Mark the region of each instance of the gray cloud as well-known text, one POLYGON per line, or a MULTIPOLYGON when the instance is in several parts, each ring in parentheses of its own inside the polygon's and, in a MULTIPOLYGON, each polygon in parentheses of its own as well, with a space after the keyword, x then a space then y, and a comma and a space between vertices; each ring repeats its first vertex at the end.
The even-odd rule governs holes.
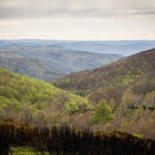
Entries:
POLYGON ((0 19, 10 19, 25 18, 40 18, 61 17, 93 17, 104 17, 102 18, 111 17, 116 17, 137 16, 150 16, 155 15, 155 1, 153 0, 100 0, 0 0, 0 19))

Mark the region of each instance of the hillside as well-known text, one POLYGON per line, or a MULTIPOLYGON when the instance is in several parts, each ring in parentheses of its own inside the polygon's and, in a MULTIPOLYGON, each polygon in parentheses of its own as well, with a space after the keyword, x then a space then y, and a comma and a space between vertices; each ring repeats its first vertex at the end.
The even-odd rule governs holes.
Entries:
MULTIPOLYGON (((135 55, 130 56, 106 66, 95 69, 91 71, 85 71, 71 74, 60 80, 55 83, 54 82, 55 86, 71 91, 76 94, 83 96, 87 96, 93 103, 99 105, 103 101, 110 105, 114 116, 115 116, 113 120, 106 124, 102 121, 97 121, 97 127, 99 128, 101 127, 108 130, 112 130, 115 129, 125 131, 132 133, 136 132, 146 136, 155 136, 154 128, 155 128, 155 82, 155 49, 150 49, 152 50, 145 51, 135 55)), ((96 113, 96 120, 97 118, 98 115, 96 113)))
POLYGON ((21 120, 26 123, 36 125, 37 127, 52 126, 68 123, 70 121, 71 117, 75 112, 79 115, 85 111, 91 108, 91 106, 86 98, 83 98, 79 96, 74 95, 69 92, 62 90, 42 81, 27 77, 28 76, 22 76, 11 72, 5 69, 0 68, 0 120, 11 119, 21 120))
POLYGON ((13 55, 9 56, 2 54, 0 54, 0 67, 8 69, 16 73, 22 74, 23 75, 27 75, 31 77, 36 78, 47 81, 53 79, 53 80, 61 77, 65 75, 64 74, 56 70, 51 67, 50 67, 41 61, 32 59, 33 58, 25 58, 21 56, 13 55))
POLYGON ((64 73, 68 73, 75 72, 88 69, 93 69, 97 67, 99 67, 117 60, 123 57, 121 55, 113 54, 100 54, 82 51, 78 51, 68 50, 50 47, 38 47, 32 48, 34 47, 15 46, 11 46, 4 48, 0 48, 0 54, 11 56, 15 55, 17 56, 21 56, 25 58, 31 58, 38 61, 38 60, 45 64, 45 65, 55 69, 57 71, 64 73))
POLYGON ((61 79, 57 81, 56 86, 69 90, 81 90, 85 91, 89 90, 90 92, 95 91, 98 89, 104 89, 111 86, 119 86, 126 87, 130 84, 137 80, 141 80, 143 78, 149 77, 150 74, 154 74, 155 68, 155 49, 151 49, 153 50, 146 51, 120 60, 109 65, 91 70, 83 71, 75 73, 70 74, 61 80, 61 79), (64 85, 65 80, 67 81, 68 79, 68 85, 64 85))

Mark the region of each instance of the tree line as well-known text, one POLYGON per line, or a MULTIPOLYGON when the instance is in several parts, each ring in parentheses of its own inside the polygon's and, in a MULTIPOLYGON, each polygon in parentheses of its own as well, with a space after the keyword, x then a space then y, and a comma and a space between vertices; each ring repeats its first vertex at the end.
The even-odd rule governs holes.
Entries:
POLYGON ((135 155, 139 154, 144 155, 153 155, 155 152, 155 140, 147 139, 142 139, 131 135, 126 133, 118 132, 108 133, 104 133, 101 131, 95 132, 85 129, 84 130, 80 129, 74 129, 66 126, 49 128, 44 128, 40 129, 33 126, 28 125, 21 122, 13 121, 15 122, 9 121, 0 122, 0 149, 2 155, 9 155, 12 147, 32 147, 36 154, 39 152, 43 155, 47 152, 51 155, 56 154, 58 155, 63 154, 68 155, 72 154, 83 155, 106 155, 117 154, 122 155, 126 154, 131 155, 135 155))

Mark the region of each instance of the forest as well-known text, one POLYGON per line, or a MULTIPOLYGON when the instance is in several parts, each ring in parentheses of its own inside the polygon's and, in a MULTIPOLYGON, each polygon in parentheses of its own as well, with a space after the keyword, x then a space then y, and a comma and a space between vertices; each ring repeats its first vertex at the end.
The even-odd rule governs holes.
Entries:
POLYGON ((32 78, 27 76, 14 73, 4 68, 0 68, 0 148, 2 155, 15 154, 22 155, 30 153, 37 154, 71 154, 88 155, 92 154, 107 155, 116 153, 120 155, 126 153, 130 155, 136 154, 153 155, 155 146, 155 90, 155 49, 151 49, 122 59, 105 66, 91 70, 76 72, 56 80, 51 80, 47 82, 32 78))

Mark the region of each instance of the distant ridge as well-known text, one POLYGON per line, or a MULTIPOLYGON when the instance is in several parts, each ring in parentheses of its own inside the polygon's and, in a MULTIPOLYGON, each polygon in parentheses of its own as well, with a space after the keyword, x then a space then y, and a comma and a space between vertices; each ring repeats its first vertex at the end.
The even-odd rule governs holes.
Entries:
POLYGON ((96 53, 113 54, 119 54, 124 56, 128 56, 139 52, 153 48, 155 48, 155 40, 121 40, 117 41, 113 40, 98 41, 92 40, 88 41, 84 41, 62 40, 48 40, 30 39, 24 39, 22 40, 0 40, 0 47, 7 47, 15 45, 18 46, 23 46, 36 48, 41 47, 55 47, 61 49, 73 50, 78 51, 87 51, 96 53))
POLYGON ((16 73, 18 73, 22 75, 27 75, 31 77, 47 81, 53 79, 53 80, 61 77, 64 76, 64 73, 59 73, 61 72, 57 71, 51 67, 50 67, 41 61, 39 60, 35 60, 31 58, 25 58, 17 55, 13 56, 9 56, 1 54, 0 55, 0 67, 2 67, 10 70, 16 73))
POLYGON ((43 47, 37 47, 15 46, 8 46, 10 47, 6 47, 0 48, 0 52, 1 58, 3 55, 3 59, 1 59, 0 66, 11 70, 16 72, 17 73, 23 74, 43 80, 47 80, 56 79, 61 77, 65 74, 69 73, 83 70, 88 69, 93 69, 100 66, 110 63, 119 59, 123 57, 122 56, 117 54, 108 54, 94 53, 82 51, 78 51, 68 50, 50 47, 45 46, 43 47), (10 61, 7 60, 9 59, 10 61))

